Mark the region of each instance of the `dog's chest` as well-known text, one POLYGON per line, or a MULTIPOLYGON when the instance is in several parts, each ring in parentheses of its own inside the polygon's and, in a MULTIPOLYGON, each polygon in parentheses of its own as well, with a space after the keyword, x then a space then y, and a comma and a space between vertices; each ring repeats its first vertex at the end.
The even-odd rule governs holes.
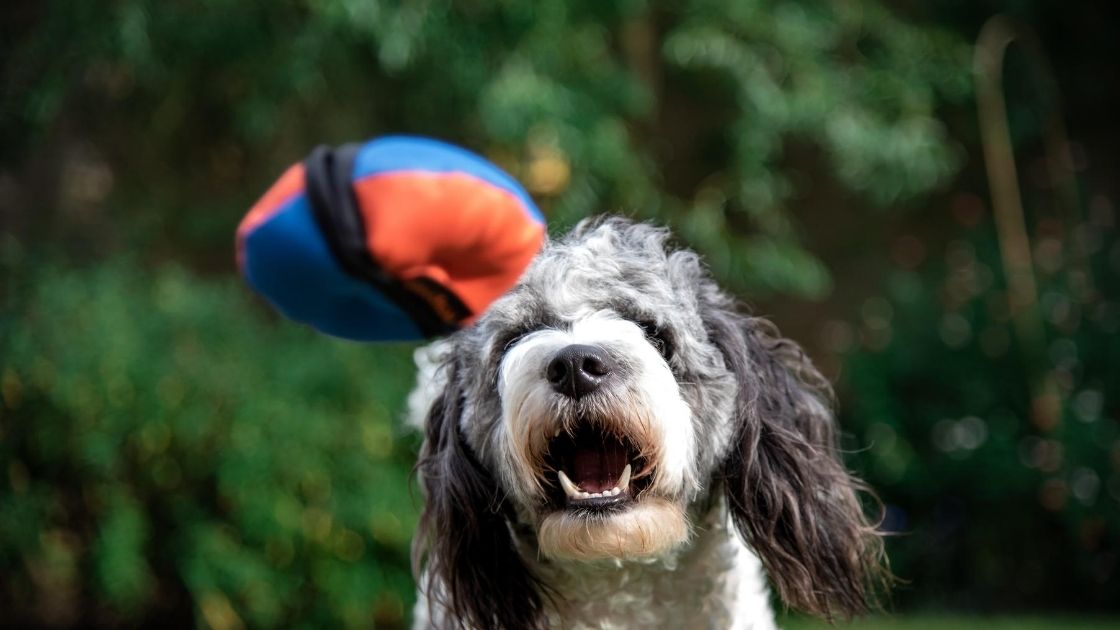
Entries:
POLYGON ((549 626, 555 628, 588 629, 656 628, 741 629, 769 630, 775 627, 762 567, 756 556, 743 546, 734 534, 721 528, 702 532, 691 548, 676 558, 647 564, 628 563, 613 565, 575 565, 545 568, 543 577, 561 596, 558 608, 549 612, 549 626))

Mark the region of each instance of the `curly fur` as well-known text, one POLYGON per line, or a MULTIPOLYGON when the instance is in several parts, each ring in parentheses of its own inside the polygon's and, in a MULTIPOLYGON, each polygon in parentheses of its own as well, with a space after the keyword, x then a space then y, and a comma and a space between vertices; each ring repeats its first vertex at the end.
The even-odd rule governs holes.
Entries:
POLYGON ((803 352, 763 319, 742 314, 734 300, 717 288, 694 252, 667 247, 667 231, 617 218, 584 221, 567 236, 546 246, 517 286, 475 324, 425 353, 429 379, 411 402, 421 408, 426 440, 416 469, 427 499, 413 553, 423 595, 417 605, 416 626, 479 628, 592 627, 774 627, 761 567, 786 605, 828 618, 864 613, 888 578, 879 535, 865 516, 858 495, 865 487, 845 470, 837 452, 831 389, 803 352), (545 457, 549 436, 570 430, 576 420, 594 424, 635 444, 645 465, 637 499, 619 512, 595 513, 559 508, 549 498, 557 483, 545 457), (596 345, 618 367, 609 386, 582 401, 559 396, 543 382, 544 366, 557 349, 573 343, 596 345))

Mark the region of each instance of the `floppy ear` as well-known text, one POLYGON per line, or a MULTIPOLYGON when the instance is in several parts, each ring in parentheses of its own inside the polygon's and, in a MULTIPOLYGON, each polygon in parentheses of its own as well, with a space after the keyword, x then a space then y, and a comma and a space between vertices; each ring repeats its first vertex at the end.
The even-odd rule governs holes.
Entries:
POLYGON ((729 299, 718 296, 719 303, 705 313, 708 332, 720 348, 739 385, 736 414, 737 438, 723 471, 726 497, 737 530, 761 558, 781 599, 790 606, 830 619, 860 614, 875 606, 876 591, 890 582, 880 535, 864 515, 858 495, 868 488, 845 470, 837 450, 831 388, 797 344, 781 337, 769 321, 737 314, 729 299))
POLYGON ((464 404, 458 359, 451 359, 446 388, 433 402, 426 420, 426 437, 416 468, 427 499, 413 546, 413 565, 419 581, 427 590, 430 618, 442 627, 514 629, 542 627, 544 621, 542 602, 538 582, 528 569, 515 548, 507 517, 510 510, 504 494, 491 475, 475 457, 459 429, 464 404), (418 574, 425 555, 424 579, 418 574))

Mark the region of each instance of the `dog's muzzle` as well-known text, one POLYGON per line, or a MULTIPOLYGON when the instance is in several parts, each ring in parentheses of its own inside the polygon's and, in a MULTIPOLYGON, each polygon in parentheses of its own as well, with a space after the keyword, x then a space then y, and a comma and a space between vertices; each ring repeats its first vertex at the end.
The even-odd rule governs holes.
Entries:
MULTIPOLYGON (((620 509, 636 499, 645 482, 634 475, 641 463, 640 450, 624 426, 619 426, 610 418, 594 418, 581 413, 573 423, 557 430, 549 444, 545 463, 548 470, 555 471, 555 485, 550 497, 554 507, 599 511, 620 509)), ((614 375, 615 367, 608 353, 598 346, 574 343, 557 351, 548 364, 545 377, 556 392, 578 406, 608 384, 614 375)))

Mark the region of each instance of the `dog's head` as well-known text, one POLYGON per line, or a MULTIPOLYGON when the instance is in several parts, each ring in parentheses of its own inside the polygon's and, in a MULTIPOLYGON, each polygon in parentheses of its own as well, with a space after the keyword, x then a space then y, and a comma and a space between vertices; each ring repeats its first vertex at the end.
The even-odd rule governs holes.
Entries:
POLYGON ((722 491, 739 533, 762 559, 780 596, 789 605, 826 616, 854 614, 867 608, 871 584, 880 571, 882 546, 856 498, 861 484, 846 472, 836 453, 830 388, 796 344, 781 338, 767 321, 740 314, 733 300, 717 288, 694 252, 667 248, 665 230, 612 218, 582 222, 572 233, 544 248, 515 289, 498 301, 476 325, 453 336, 441 354, 440 390, 426 416, 426 439, 418 468, 427 499, 416 546, 417 558, 426 551, 428 579, 440 592, 428 594, 455 616, 477 627, 532 627, 540 622, 545 591, 522 560, 537 554, 556 561, 641 560, 672 553, 690 540, 691 519, 711 507, 722 491), (517 548, 526 536, 536 548, 517 548))

